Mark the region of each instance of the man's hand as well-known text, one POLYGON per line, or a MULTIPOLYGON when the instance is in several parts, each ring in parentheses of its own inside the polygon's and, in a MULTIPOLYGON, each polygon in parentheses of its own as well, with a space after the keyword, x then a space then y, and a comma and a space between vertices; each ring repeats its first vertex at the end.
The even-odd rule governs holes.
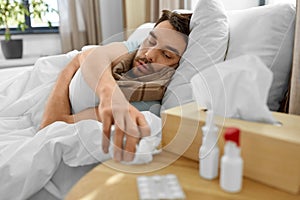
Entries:
POLYGON ((87 83, 95 92, 100 99, 100 103, 98 107, 98 114, 103 124, 103 141, 102 143, 104 152, 107 153, 109 148, 111 127, 114 123, 115 127, 114 148, 114 159, 118 161, 124 160, 125 161, 133 160, 136 147, 141 137, 150 135, 150 129, 143 115, 128 102, 112 75, 111 68, 113 66, 120 62, 123 58, 128 55, 128 50, 123 43, 112 43, 108 45, 97 47, 94 51, 87 56, 81 67, 84 78, 87 83), (124 137, 127 140, 123 146, 124 137))
POLYGON ((115 124, 114 149, 114 159, 117 161, 132 161, 134 157, 134 153, 136 152, 136 146, 139 142, 141 138, 150 135, 150 129, 144 116, 134 107, 128 102, 119 88, 115 87, 114 89, 108 87, 105 92, 102 93, 99 106, 98 111, 103 123, 103 137, 102 144, 103 150, 106 154, 109 148, 111 128, 112 124, 115 124), (126 139, 125 144, 124 139, 126 139))

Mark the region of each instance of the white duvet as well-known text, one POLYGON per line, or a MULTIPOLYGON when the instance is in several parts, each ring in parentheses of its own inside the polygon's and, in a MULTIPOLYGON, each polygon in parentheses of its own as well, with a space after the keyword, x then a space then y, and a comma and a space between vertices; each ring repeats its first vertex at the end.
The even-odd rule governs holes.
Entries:
MULTIPOLYGON (((64 55, 42 58, 37 61, 33 69, 1 82, 0 89, 0 177, 0 199, 26 199, 47 185, 49 181, 57 169, 61 161, 65 162, 68 166, 81 166, 103 161, 109 159, 110 155, 102 153, 101 144, 101 132, 102 124, 93 120, 87 120, 79 122, 75 124, 67 124, 63 122, 57 122, 38 132, 39 125, 47 98, 61 69, 73 58, 77 51, 74 51, 64 55)), ((160 119, 149 112, 145 112, 144 114, 151 128, 151 134, 156 136, 156 144, 160 139, 160 119)), ((135 160, 138 163, 150 161, 148 154, 145 159, 136 157, 135 160)))

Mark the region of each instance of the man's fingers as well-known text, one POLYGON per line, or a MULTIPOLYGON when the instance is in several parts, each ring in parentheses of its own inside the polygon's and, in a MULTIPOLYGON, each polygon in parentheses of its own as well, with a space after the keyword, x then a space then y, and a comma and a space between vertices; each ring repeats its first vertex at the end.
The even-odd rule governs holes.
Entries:
MULTIPOLYGON (((140 137, 135 135, 131 133, 126 135, 126 140, 125 149, 124 153, 123 160, 127 162, 132 161, 134 159, 134 155, 136 151, 136 146, 140 139, 140 137)), ((131 130, 132 132, 132 129, 131 130)))
POLYGON ((110 135, 112 123, 112 119, 109 117, 103 119, 103 131, 102 144, 102 148, 104 152, 104 153, 108 153, 109 146, 110 140, 110 135))
POLYGON ((132 161, 134 157, 134 154, 136 150, 136 146, 140 140, 141 136, 137 126, 135 125, 137 124, 130 124, 133 126, 130 126, 127 130, 127 126, 126 129, 126 141, 124 150, 124 158, 123 156, 124 161, 132 161))
POLYGON ((117 161, 121 161, 123 159, 122 152, 123 148, 123 144, 124 132, 120 129, 118 125, 115 125, 115 129, 114 144, 114 159, 117 161))
POLYGON ((138 126, 141 137, 143 137, 150 136, 151 134, 151 130, 144 116, 142 115, 138 117, 136 122, 138 126))
POLYGON ((150 128, 145 118, 142 114, 136 116, 136 118, 128 117, 127 119, 126 128, 125 133, 126 131, 126 142, 124 148, 123 156, 123 160, 128 162, 133 160, 136 151, 136 147, 142 137, 145 137, 150 135, 150 128))

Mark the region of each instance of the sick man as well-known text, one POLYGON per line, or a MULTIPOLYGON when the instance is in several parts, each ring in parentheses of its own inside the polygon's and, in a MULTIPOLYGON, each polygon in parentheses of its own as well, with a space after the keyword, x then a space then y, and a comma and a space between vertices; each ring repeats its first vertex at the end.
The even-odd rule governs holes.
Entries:
POLYGON ((162 15, 155 25, 153 29, 143 43, 139 46, 133 42, 116 42, 104 46, 100 46, 83 51, 75 56, 72 60, 60 73, 47 102, 40 128, 43 128, 56 121, 63 121, 69 123, 73 123, 85 119, 94 119, 103 123, 103 131, 102 148, 105 153, 108 153, 111 130, 111 126, 115 124, 114 149, 114 159, 117 161, 129 161, 133 160, 136 146, 141 138, 150 135, 150 128, 141 112, 129 102, 146 101, 153 101, 162 99, 166 86, 178 65, 179 61, 185 50, 187 45, 189 30, 190 15, 164 10, 162 15), (88 106, 81 98, 72 98, 74 90, 70 90, 71 86, 75 87, 75 91, 83 92, 82 97, 86 97, 85 93, 88 89, 81 89, 77 85, 86 84, 97 98, 87 98, 97 102, 92 107, 88 106), (123 138, 127 138, 124 145, 123 138))

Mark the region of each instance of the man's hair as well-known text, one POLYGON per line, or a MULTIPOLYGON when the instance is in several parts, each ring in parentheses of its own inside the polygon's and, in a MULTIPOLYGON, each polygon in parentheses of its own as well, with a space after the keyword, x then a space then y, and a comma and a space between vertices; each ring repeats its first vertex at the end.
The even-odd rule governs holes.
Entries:
POLYGON ((168 20, 170 23, 175 29, 175 30, 188 36, 190 32, 190 27, 189 25, 192 14, 182 14, 175 12, 174 12, 167 10, 163 10, 162 12, 162 16, 159 18, 154 27, 155 27, 160 23, 164 21, 168 20))

